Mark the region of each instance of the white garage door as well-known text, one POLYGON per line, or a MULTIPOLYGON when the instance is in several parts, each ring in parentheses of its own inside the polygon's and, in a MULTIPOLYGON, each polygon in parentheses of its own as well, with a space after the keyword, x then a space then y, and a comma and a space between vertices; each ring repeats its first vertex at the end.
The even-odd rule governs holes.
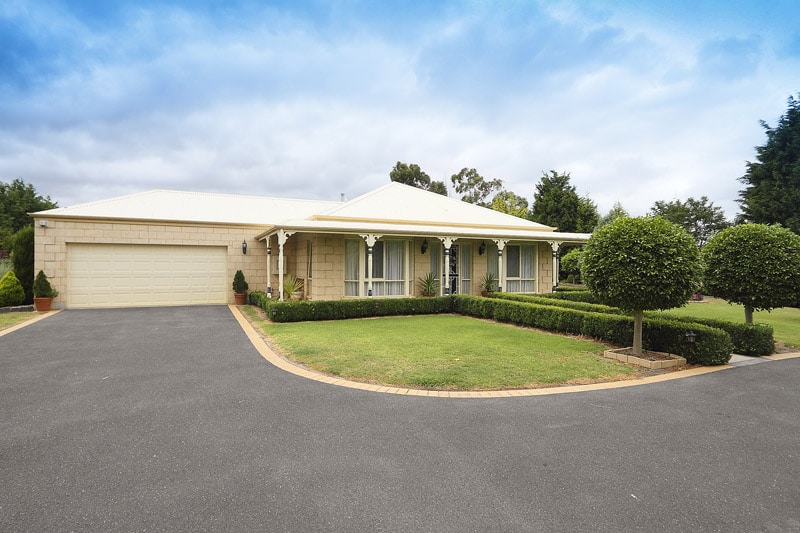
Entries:
POLYGON ((67 244, 68 291, 66 303, 68 307, 114 307, 207 304, 226 304, 229 281, 226 277, 227 251, 224 247, 94 244, 67 244))

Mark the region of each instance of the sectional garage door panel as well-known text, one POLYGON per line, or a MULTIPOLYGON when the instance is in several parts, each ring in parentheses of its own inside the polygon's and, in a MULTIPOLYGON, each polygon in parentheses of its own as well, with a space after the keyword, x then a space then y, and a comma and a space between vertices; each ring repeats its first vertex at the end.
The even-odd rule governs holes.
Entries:
POLYGON ((67 244, 68 279, 68 307, 111 307, 210 304, 225 304, 227 300, 227 249, 222 247, 97 244, 67 244))

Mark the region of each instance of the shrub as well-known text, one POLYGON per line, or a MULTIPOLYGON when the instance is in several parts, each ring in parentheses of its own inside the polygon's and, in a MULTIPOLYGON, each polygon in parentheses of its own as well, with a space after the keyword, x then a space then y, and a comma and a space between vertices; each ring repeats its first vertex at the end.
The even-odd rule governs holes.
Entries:
POLYGON ((749 324, 732 322, 706 318, 684 317, 670 317, 670 320, 697 323, 726 331, 729 335, 733 344, 733 352, 742 355, 759 356, 772 354, 774 350, 774 343, 773 328, 765 324, 749 324))
POLYGON ((290 322, 320 320, 335 320, 367 317, 446 313, 451 311, 451 296, 421 298, 381 299, 324 300, 318 301, 276 301, 263 298, 262 305, 266 312, 269 319, 274 322, 290 322))
POLYGON ((25 300, 25 293, 21 283, 20 282, 13 271, 7 271, 0 280, 0 307, 14 306, 22 304, 25 300))
POLYGON ((537 296, 554 299, 599 304, 602 303, 597 296, 584 288, 576 287, 560 287, 553 293, 544 293, 537 296))
MULTIPOLYGON (((251 304, 262 306, 272 322, 290 322, 320 320, 330 320, 399 315, 454 313, 562 333, 587 336, 617 345, 630 345, 633 337, 634 319, 614 308, 608 308, 606 312, 590 311, 573 308, 577 306, 589 307, 585 304, 552 300, 550 305, 515 300, 535 297, 504 294, 500 297, 487 298, 461 295, 427 298, 329 300, 321 301, 278 301, 269 299, 262 291, 252 291, 249 296, 251 304)), ((733 347, 730 336, 723 330, 695 322, 658 318, 645 318, 643 326, 648 335, 645 349, 680 354, 693 363, 709 365, 724 364, 729 360, 733 347), (690 344, 685 334, 690 330, 696 333, 696 341, 690 344)), ((607 306, 589 306, 603 309, 607 306)))
MULTIPOLYGON (((459 295, 454 298, 454 312, 523 326, 534 327, 562 333, 582 335, 620 345, 630 345, 633 338, 634 318, 626 315, 583 311, 554 305, 548 306, 507 300, 499 298, 483 299, 459 295), (473 300, 485 300, 482 306, 473 300)), ((658 318, 643 319, 643 330, 647 335, 647 340, 643 344, 643 349, 679 354, 685 357, 688 362, 706 365, 726 364, 733 350, 731 338, 725 331, 698 323, 658 318), (690 329, 697 334, 694 344, 689 342, 686 334, 690 329)))
POLYGON ((45 273, 41 269, 37 274, 32 287, 34 297, 39 298, 55 298, 59 294, 57 290, 53 289, 45 273))
POLYGON ((236 294, 243 294, 247 292, 248 286, 242 271, 241 270, 237 270, 234 276, 232 284, 232 288, 236 294))

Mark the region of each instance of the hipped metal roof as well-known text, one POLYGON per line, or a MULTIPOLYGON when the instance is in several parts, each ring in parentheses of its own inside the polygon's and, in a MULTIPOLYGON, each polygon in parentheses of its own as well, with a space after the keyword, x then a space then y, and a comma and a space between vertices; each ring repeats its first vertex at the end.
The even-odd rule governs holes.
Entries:
POLYGON ((250 225, 261 227, 258 239, 264 239, 282 230, 289 233, 300 232, 422 236, 490 238, 584 242, 591 234, 558 232, 553 228, 517 217, 402 184, 392 182, 347 202, 320 201, 205 193, 155 190, 35 213, 34 218, 106 219, 182 223, 202 223, 250 225))

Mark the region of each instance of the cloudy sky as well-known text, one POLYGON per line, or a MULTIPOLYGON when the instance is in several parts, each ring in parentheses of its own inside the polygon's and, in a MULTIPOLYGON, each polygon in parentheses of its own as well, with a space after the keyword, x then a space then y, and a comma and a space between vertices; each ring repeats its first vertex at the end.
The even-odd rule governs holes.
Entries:
POLYGON ((395 162, 417 163, 434 179, 447 181, 463 167, 476 168, 483 177, 503 180, 505 188, 530 200, 543 171, 569 172, 579 193, 594 199, 603 215, 618 200, 632 215, 644 214, 655 201, 707 196, 732 219, 746 163, 766 138, 759 119, 774 125, 800 87, 800 17, 795 0, 430 1, 256 1, 193 0, 169 2, 146 0, 1 0, 0 5, 0 182, 19 177, 64 206, 155 188, 338 200, 341 192, 351 198, 384 184, 395 162))

